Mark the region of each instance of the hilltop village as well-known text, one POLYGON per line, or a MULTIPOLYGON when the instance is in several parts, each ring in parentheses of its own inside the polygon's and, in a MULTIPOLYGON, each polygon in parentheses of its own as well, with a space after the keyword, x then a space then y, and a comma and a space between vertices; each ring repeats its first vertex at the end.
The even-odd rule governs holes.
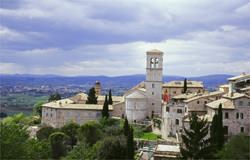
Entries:
MULTIPOLYGON (((129 123, 150 126, 153 132, 160 135, 165 142, 157 142, 152 152, 155 159, 178 157, 180 151, 181 137, 184 127, 189 128, 190 117, 192 113, 196 113, 200 119, 206 119, 211 126, 213 115, 218 114, 218 109, 221 104, 222 108, 224 135, 228 137, 242 133, 250 134, 250 74, 244 73, 238 76, 229 78, 228 84, 220 85, 216 91, 210 92, 205 89, 202 81, 179 81, 163 82, 163 52, 155 49, 146 52, 146 79, 126 92, 123 96, 112 96, 113 103, 109 105, 109 112, 112 117, 120 119, 128 118, 129 123)), ((72 121, 80 125, 92 120, 96 120, 100 118, 106 96, 102 95, 101 83, 97 81, 94 86, 97 99, 97 104, 86 104, 88 97, 88 93, 79 93, 71 97, 43 104, 42 113, 42 124, 54 127, 59 128, 72 121)), ((146 150, 141 149, 140 157, 147 159, 150 146, 146 150)))

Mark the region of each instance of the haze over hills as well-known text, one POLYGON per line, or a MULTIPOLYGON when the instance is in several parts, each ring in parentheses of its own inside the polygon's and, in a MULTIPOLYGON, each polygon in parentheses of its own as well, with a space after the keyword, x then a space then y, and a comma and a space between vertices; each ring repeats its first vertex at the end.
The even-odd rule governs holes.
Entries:
MULTIPOLYGON (((118 86, 127 88, 131 88, 132 87, 140 82, 145 80, 145 75, 141 74, 135 75, 128 75, 111 77, 109 76, 76 76, 72 77, 55 75, 43 75, 21 74, 0 74, 0 83, 2 86, 5 85, 48 85, 56 86, 59 85, 84 85, 88 84, 91 85, 95 83, 95 81, 100 81, 103 87, 111 87, 118 86)), ((222 74, 212 74, 214 75, 209 75, 194 77, 186 77, 189 80, 193 80, 202 81, 204 82, 204 86, 209 89, 214 88, 221 84, 227 83, 228 78, 233 76, 234 75, 222 74)), ((185 77, 181 76, 173 76, 169 75, 171 76, 164 76, 163 78, 164 82, 166 82, 174 80, 183 80, 185 77)))

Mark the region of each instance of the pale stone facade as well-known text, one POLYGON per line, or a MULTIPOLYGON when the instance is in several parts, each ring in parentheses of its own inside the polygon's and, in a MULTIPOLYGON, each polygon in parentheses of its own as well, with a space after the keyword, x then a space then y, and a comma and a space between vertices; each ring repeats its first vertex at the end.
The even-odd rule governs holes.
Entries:
MULTIPOLYGON (((42 124, 44 125, 48 125, 57 128, 61 127, 70 122, 74 122, 80 125, 81 125, 91 120, 96 120, 101 117, 101 112, 103 107, 102 105, 84 104, 63 104, 57 101, 53 102, 51 102, 44 105, 43 104, 42 113, 42 124)), ((109 106, 109 109, 112 113, 113 108, 112 106, 109 106)))

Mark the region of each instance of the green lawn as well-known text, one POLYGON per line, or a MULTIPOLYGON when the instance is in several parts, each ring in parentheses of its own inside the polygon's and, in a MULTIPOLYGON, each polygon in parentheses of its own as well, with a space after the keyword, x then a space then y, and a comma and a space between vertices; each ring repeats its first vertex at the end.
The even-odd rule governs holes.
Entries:
POLYGON ((155 134, 151 132, 147 132, 143 133, 144 134, 140 137, 138 138, 150 140, 155 140, 160 139, 160 135, 155 134))

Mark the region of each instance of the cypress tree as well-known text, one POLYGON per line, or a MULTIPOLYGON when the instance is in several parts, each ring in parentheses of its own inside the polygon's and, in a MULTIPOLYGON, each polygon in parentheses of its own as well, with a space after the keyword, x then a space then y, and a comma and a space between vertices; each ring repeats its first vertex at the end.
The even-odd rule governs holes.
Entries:
POLYGON ((109 98, 108 102, 111 106, 113 103, 112 96, 111 89, 109 91, 109 98))
POLYGON ((218 119, 216 127, 216 130, 217 134, 216 132, 217 142, 217 146, 219 150, 222 149, 222 148, 224 144, 224 134, 223 121, 222 106, 222 104, 220 104, 218 110, 218 119))
POLYGON ((133 129, 131 125, 129 128, 129 130, 127 138, 127 158, 131 160, 135 159, 134 158, 134 148, 133 133, 133 129))
POLYGON ((103 105, 102 113, 102 117, 105 118, 109 118, 109 106, 108 102, 107 95, 105 97, 105 101, 103 105))
POLYGON ((125 136, 128 136, 129 128, 129 124, 127 118, 128 117, 125 117, 124 126, 123 127, 123 131, 125 136))
POLYGON ((97 104, 97 98, 96 93, 94 88, 91 88, 89 91, 87 99, 86 104, 97 104))
POLYGON ((184 82, 183 89, 183 93, 186 93, 187 91, 187 79, 185 77, 184 82))

